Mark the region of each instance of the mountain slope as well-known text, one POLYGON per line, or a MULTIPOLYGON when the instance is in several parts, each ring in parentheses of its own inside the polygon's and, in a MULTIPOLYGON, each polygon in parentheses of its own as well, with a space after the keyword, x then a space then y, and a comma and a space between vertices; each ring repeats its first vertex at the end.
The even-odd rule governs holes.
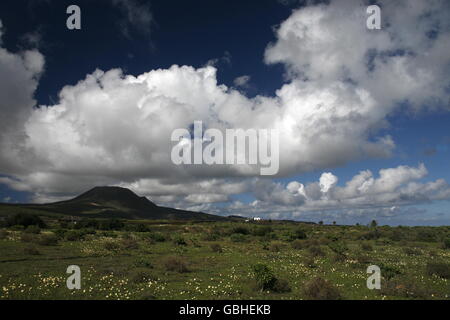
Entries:
POLYGON ((41 211, 49 213, 97 218, 113 218, 136 219, 187 220, 223 220, 227 218, 209 214, 187 211, 157 206, 145 197, 140 197, 128 189, 117 187, 96 187, 70 200, 60 202, 44 204, 0 205, 0 211, 5 211, 14 207, 15 211, 19 208, 41 211))

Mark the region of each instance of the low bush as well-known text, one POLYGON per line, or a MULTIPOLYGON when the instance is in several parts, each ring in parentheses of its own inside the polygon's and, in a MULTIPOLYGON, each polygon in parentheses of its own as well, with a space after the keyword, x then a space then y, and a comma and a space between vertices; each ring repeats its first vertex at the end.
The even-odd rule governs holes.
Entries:
POLYGON ((263 291, 272 290, 273 290, 274 287, 277 280, 274 275, 272 271, 269 267, 264 264, 257 264, 252 267, 252 268, 258 288, 259 289, 263 291))
POLYGON ((242 234, 235 233, 230 236, 230 240, 233 242, 242 243, 240 242, 245 242, 247 241, 247 237, 243 234, 242 234))
POLYGON ((339 291, 333 284, 328 281, 318 277, 306 283, 302 293, 306 299, 313 300, 338 300, 343 299, 339 291))
POLYGON ((304 241, 297 239, 292 242, 291 241, 291 246, 293 249, 300 250, 305 248, 307 243, 304 241))
POLYGON ((278 293, 284 293, 291 292, 292 290, 290 286, 288 281, 283 279, 276 279, 276 280, 273 286, 272 291, 278 293))
POLYGON ((142 223, 137 223, 139 224, 128 224, 123 228, 127 231, 132 232, 140 232, 138 233, 148 232, 149 230, 149 229, 146 225, 142 223))
POLYGON ((314 257, 309 256, 305 258, 304 264, 305 266, 312 269, 312 268, 316 268, 317 266, 315 262, 315 261, 314 257))
POLYGON ((340 241, 333 241, 328 244, 328 247, 335 253, 339 255, 343 255, 345 256, 348 249, 347 245, 344 242, 340 241))
POLYGON ((355 257, 355 261, 356 260, 358 264, 365 265, 371 264, 373 262, 371 256, 363 253, 364 252, 358 252, 355 257))
POLYGON ((416 241, 423 242, 432 242, 436 241, 436 236, 433 230, 429 229, 418 230, 416 237, 416 241))
POLYGON ((202 234, 201 239, 204 241, 216 241, 220 238, 218 234, 210 230, 208 230, 202 234))
POLYGON ((130 277, 131 281, 136 284, 148 282, 152 280, 155 280, 155 278, 148 270, 142 269, 136 269, 138 270, 134 270, 130 277))
POLYGON ((380 238, 381 237, 381 233, 378 229, 374 229, 374 230, 367 232, 363 234, 358 238, 361 240, 376 240, 380 238))
POLYGON ((125 224, 121 221, 118 219, 106 219, 108 220, 103 220, 99 222, 98 228, 101 230, 121 230, 124 228, 125 224))
POLYGON ((405 233, 398 229, 395 229, 388 235, 389 239, 393 241, 400 241, 405 240, 406 236, 405 233))
POLYGON ((296 229, 293 234, 295 238, 296 239, 300 239, 300 240, 308 238, 307 237, 307 236, 306 232, 302 229, 296 229))
POLYGON ((40 253, 38 249, 33 246, 28 246, 30 247, 26 247, 23 249, 25 254, 30 255, 40 255, 40 253))
POLYGON ((1 229, 0 232, 0 240, 2 240, 7 239, 9 234, 7 230, 5 230, 1 229))
POLYGON ((78 241, 83 240, 83 239, 85 235, 81 230, 70 230, 65 233, 65 239, 68 241, 78 241))
POLYGON ((144 292, 140 297, 139 299, 141 300, 148 301, 155 300, 159 299, 152 293, 150 292, 144 292))
POLYGON ((413 256, 421 255, 422 253, 421 251, 415 248, 408 247, 404 247, 406 248, 403 248, 403 252, 408 255, 413 256))
POLYGON ((284 244, 281 242, 273 242, 268 246, 268 250, 273 252, 277 252, 281 251, 284 247, 284 244))
POLYGON ((346 256, 344 255, 338 254, 334 254, 332 258, 332 261, 335 262, 345 262, 346 260, 346 256))
POLYGON ((62 229, 57 229, 53 231, 53 232, 59 240, 61 240, 65 239, 65 235, 67 231, 68 230, 62 229))
POLYGON ((321 256, 322 257, 326 255, 324 251, 322 250, 320 246, 312 246, 308 248, 308 250, 309 254, 313 257, 317 257, 321 256))
POLYGON ((389 280, 397 276, 402 274, 402 272, 398 269, 390 265, 387 265, 383 263, 378 263, 378 265, 380 268, 381 272, 381 276, 386 279, 389 280))
POLYGON ((170 257, 165 260, 164 265, 165 269, 168 271, 183 273, 189 272, 189 269, 185 260, 179 257, 170 257))
POLYGON ((58 237, 54 234, 42 234, 38 239, 38 244, 44 246, 53 246, 57 245, 58 241, 58 237))
POLYGON ((373 247, 370 243, 366 242, 362 242, 360 246, 362 250, 367 251, 373 251, 373 247))
POLYGON ((263 227, 258 227, 254 229, 253 228, 252 234, 255 236, 265 237, 271 235, 269 234, 273 232, 273 229, 269 226, 261 226, 263 227))
POLYGON ((6 220, 7 227, 8 226, 13 226, 20 225, 24 227, 27 227, 33 225, 43 228, 45 227, 45 223, 43 221, 39 216, 31 214, 23 213, 19 213, 9 216, 6 220))
POLYGON ((133 238, 125 238, 121 240, 120 245, 123 249, 128 250, 134 250, 139 248, 139 243, 133 238))
POLYGON ((136 267, 148 268, 152 269, 153 267, 152 263, 147 260, 144 258, 140 258, 136 260, 133 265, 136 267))
POLYGON ((250 233, 248 229, 248 228, 240 226, 238 227, 234 227, 231 232, 232 234, 236 234, 247 235, 250 233))
POLYGON ((443 249, 450 249, 450 238, 449 238, 445 240, 444 239, 443 246, 442 244, 443 249))
POLYGON ((147 236, 148 238, 156 242, 164 242, 168 239, 167 238, 163 233, 157 232, 150 232, 152 233, 148 233, 147 236))
POLYGON ((118 251, 120 249, 120 245, 117 241, 111 240, 106 240, 103 244, 104 249, 108 250, 109 251, 118 251))
POLYGON ((382 284, 380 294, 386 296, 406 298, 421 299, 425 299, 430 297, 432 293, 425 287, 420 285, 417 281, 413 281, 409 279, 390 279, 382 284))
POLYGON ((27 233, 22 233, 20 237, 20 240, 23 242, 34 242, 36 239, 36 235, 27 233))
POLYGON ((223 250, 222 249, 221 245, 216 243, 215 244, 211 244, 211 246, 210 247, 213 252, 218 253, 222 253, 223 250))
POLYGON ((177 236, 173 239, 173 243, 176 245, 183 246, 187 246, 187 242, 186 241, 183 237, 179 236, 177 236))
POLYGON ((25 228, 24 232, 26 233, 33 234, 40 234, 41 230, 39 226, 35 225, 30 225, 26 228, 25 228))
POLYGON ((442 262, 431 262, 426 265, 426 273, 431 276, 431 275, 435 275, 442 278, 446 279, 450 279, 450 264, 442 262))

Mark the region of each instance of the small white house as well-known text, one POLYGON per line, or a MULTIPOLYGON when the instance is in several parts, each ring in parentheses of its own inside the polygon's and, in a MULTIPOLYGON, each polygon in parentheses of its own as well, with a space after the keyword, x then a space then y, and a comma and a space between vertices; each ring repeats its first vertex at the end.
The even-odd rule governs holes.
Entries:
POLYGON ((263 220, 259 217, 254 217, 253 220, 256 221, 260 221, 263 220))

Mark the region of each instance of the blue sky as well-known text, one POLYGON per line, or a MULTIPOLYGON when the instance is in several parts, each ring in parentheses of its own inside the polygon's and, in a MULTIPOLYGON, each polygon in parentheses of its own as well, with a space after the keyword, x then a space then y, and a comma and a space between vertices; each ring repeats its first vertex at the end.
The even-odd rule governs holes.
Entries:
MULTIPOLYGON (((308 45, 306 40, 297 35, 301 47, 292 49, 277 31, 282 24, 298 18, 306 20, 308 14, 301 14, 312 7, 311 13, 324 12, 331 23, 334 12, 340 10, 332 0, 331 5, 319 7, 299 1, 130 1, 127 6, 121 1, 70 1, 9 0, 0 2, 0 20, 3 26, 1 49, 17 55, 26 50, 34 50, 44 57, 45 64, 39 72, 37 87, 33 92, 34 106, 56 106, 65 103, 59 92, 67 85, 74 86, 98 69, 105 71, 120 68, 125 75, 138 76, 152 70, 168 70, 172 65, 189 66, 198 69, 208 65, 215 67, 217 83, 235 89, 248 100, 262 95, 273 99, 281 86, 303 81, 299 75, 307 75, 309 84, 316 80, 314 89, 326 89, 333 84, 326 71, 314 66, 316 56, 307 61, 308 45), (71 4, 79 4, 82 14, 82 29, 74 31, 66 28, 66 8, 71 4), (249 82, 237 88, 235 78, 248 75, 249 82), (275 45, 272 54, 268 53, 269 44, 275 45)), ((69 197, 88 187, 98 184, 114 184, 129 187, 158 203, 220 214, 237 214, 312 220, 336 221, 344 223, 367 222, 374 218, 388 224, 449 224, 448 198, 426 193, 407 195, 422 200, 402 202, 374 200, 372 194, 358 210, 370 203, 375 208, 359 216, 352 215, 354 206, 330 207, 325 202, 339 203, 338 195, 323 195, 321 199, 309 200, 307 195, 299 193, 285 195, 286 190, 280 191, 287 203, 279 203, 269 197, 261 197, 252 181, 261 177, 236 177, 232 174, 210 173, 206 179, 201 175, 181 173, 167 180, 187 179, 176 187, 188 187, 193 181, 211 183, 211 190, 228 183, 241 183, 245 185, 237 191, 223 194, 219 191, 202 191, 203 196, 213 195, 227 199, 209 202, 189 201, 191 195, 178 192, 165 194, 155 189, 162 178, 149 174, 141 177, 133 171, 108 173, 89 179, 92 174, 77 167, 65 166, 60 162, 46 165, 30 160, 26 168, 14 168, 5 161, 1 167, 0 200, 12 202, 42 201, 69 197), (55 174, 52 186, 47 188, 38 185, 37 173, 50 174, 55 174), (399 215, 387 216, 375 209, 390 209, 394 207, 403 208, 399 215), (242 212, 230 208, 237 200, 244 205, 242 212), (250 206, 256 200, 264 205, 259 211, 250 206), (72 189, 67 184, 67 180, 79 180, 72 189), (304 205, 301 214, 292 214, 304 205), (64 184, 58 191, 58 181, 64 184), (313 208, 317 203, 319 214, 313 208)), ((307 170, 302 163, 293 164, 282 176, 262 180, 273 185, 267 186, 275 195, 277 182, 285 188, 292 181, 305 185, 318 183, 323 173, 328 172, 339 178, 332 188, 344 188, 347 182, 362 171, 371 170, 375 179, 381 169, 405 167, 412 168, 409 173, 413 178, 399 181, 396 191, 403 195, 409 183, 427 184, 442 179, 450 182, 449 165, 450 141, 449 84, 441 81, 443 91, 432 95, 426 83, 415 84, 414 88, 399 88, 396 92, 405 91, 405 97, 392 92, 392 99, 383 100, 382 85, 361 77, 355 66, 355 83, 368 91, 383 109, 391 102, 399 106, 390 107, 381 121, 367 121, 371 124, 347 138, 351 140, 362 135, 368 135, 353 143, 364 145, 389 135, 395 145, 389 152, 349 157, 342 161, 333 161, 334 155, 321 150, 330 159, 307 170), (418 176, 413 169, 419 168, 422 163, 428 172, 418 176), (428 95, 433 104, 419 101, 428 95)), ((417 46, 417 56, 429 47, 429 38, 412 39, 410 34, 395 25, 398 9, 381 1, 380 6, 393 25, 387 32, 417 46)), ((430 42, 435 47, 448 40, 448 25, 440 25, 436 42, 430 42)), ((418 65, 431 72, 434 80, 443 80, 433 73, 434 63, 423 58, 418 65)), ((379 52, 390 46, 401 49, 402 43, 382 38, 379 52)), ((44 151, 55 159, 70 159, 54 148, 44 151)), ((411 14, 411 20, 404 20, 412 25, 420 9, 414 5, 404 13, 411 14)), ((450 71, 448 61, 441 53, 437 69, 450 71)), ((346 12, 367 2, 343 1, 346 12)), ((337 55, 339 63, 352 70, 351 57, 347 60, 344 55, 337 55)), ((445 20, 436 10, 430 12, 430 22, 445 20)), ((430 8, 438 9, 446 4, 430 0, 430 8)), ((438 191, 442 194, 448 191, 444 183, 438 191)), ((346 132, 352 124, 345 124, 341 132, 346 132)), ((44 150, 48 146, 38 144, 35 149, 44 150)), ((9 77, 0 71, 2 82, 9 77)), ((380 54, 380 65, 390 63, 383 61, 380 54)), ((429 33, 428 29, 415 32, 429 33)), ((343 17, 343 25, 349 25, 343 17)), ((321 22, 328 27, 326 19, 321 22)))

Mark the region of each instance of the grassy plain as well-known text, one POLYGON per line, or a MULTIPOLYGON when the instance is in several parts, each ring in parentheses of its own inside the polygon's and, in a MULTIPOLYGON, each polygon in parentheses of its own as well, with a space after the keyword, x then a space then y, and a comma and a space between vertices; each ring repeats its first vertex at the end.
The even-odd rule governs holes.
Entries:
POLYGON ((28 227, 24 229, 18 226, 0 228, 0 299, 300 299, 450 299, 450 227, 386 227, 313 225, 288 222, 212 222, 128 221, 114 230, 101 230, 97 223, 81 222, 75 224, 58 221, 46 221, 47 228, 28 227), (381 290, 369 290, 366 285, 367 269, 371 265, 380 266, 382 275, 381 290), (81 269, 81 290, 69 290, 66 285, 68 265, 78 265, 81 269))

